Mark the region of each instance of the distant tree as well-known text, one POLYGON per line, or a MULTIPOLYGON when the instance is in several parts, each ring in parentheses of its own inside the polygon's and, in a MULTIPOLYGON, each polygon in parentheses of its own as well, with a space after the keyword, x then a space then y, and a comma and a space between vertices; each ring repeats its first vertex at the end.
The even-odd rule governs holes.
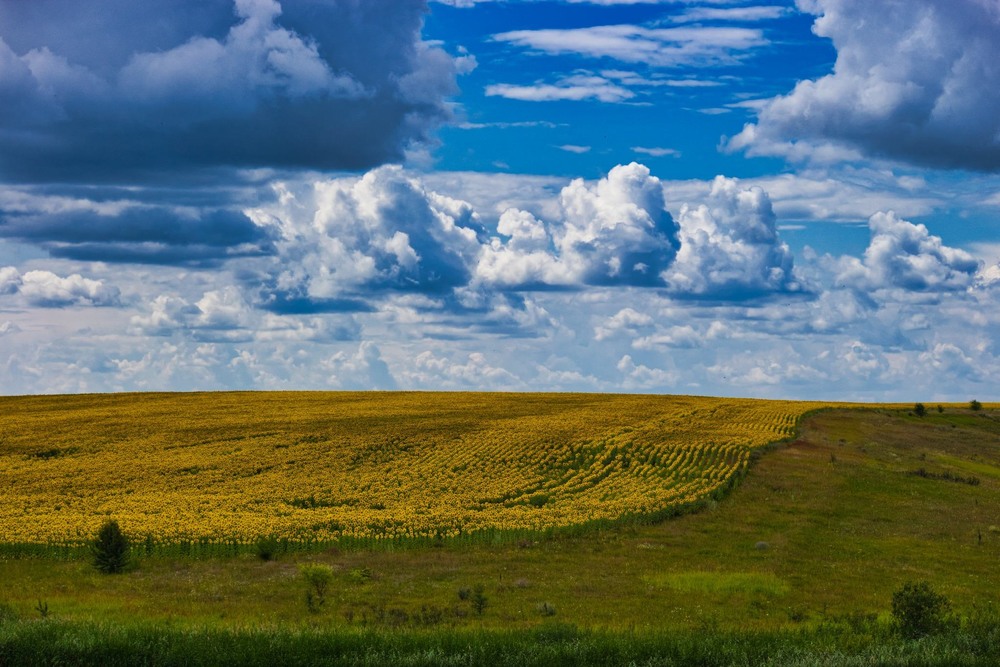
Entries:
POLYGON ((938 406, 937 404, 937 411, 939 414, 944 412, 944 408, 939 404, 938 406))
POLYGON ((969 406, 972 411, 978 411, 982 409, 981 403, 977 400, 974 399, 970 401, 969 406))
POLYGON ((917 402, 914 408, 914 413, 919 417, 924 417, 926 414, 926 408, 924 404, 917 402))
POLYGON ((128 538, 123 534, 117 522, 109 518, 101 527, 91 547, 94 567, 103 573, 110 574, 122 572, 128 564, 130 547, 128 538))

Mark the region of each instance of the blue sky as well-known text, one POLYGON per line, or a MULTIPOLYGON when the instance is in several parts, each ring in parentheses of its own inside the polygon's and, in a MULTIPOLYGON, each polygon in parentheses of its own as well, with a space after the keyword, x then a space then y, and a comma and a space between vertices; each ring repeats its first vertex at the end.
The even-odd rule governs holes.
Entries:
POLYGON ((209 2, 94 0, 0 1, 0 392, 11 394, 90 391, 240 389, 444 389, 649 392, 854 400, 958 400, 995 398, 1000 362, 1000 5, 994 0, 809 0, 762 2, 739 0, 440 0, 213 0, 209 2))

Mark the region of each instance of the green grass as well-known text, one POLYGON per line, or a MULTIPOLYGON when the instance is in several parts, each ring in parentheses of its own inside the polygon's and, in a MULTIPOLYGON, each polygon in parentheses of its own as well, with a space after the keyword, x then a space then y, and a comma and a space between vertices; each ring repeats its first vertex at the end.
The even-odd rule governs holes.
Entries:
POLYGON ((643 580, 655 587, 667 588, 681 593, 717 595, 730 595, 738 593, 757 595, 782 596, 790 591, 790 584, 771 573, 693 571, 689 572, 663 573, 648 575, 643 580))

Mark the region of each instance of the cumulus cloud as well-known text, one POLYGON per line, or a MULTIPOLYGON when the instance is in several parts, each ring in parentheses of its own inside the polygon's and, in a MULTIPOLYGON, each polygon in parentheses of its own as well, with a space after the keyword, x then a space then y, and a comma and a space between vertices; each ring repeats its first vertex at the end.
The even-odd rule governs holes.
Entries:
POLYGON ((898 217, 893 211, 876 213, 870 219, 871 240, 862 260, 847 258, 837 278, 838 284, 866 290, 892 288, 914 291, 942 291, 965 290, 973 284, 981 262, 967 252, 944 245, 941 238, 930 234, 925 225, 912 223, 898 217))
POLYGON ((601 324, 595 328, 595 340, 600 341, 610 338, 622 332, 633 333, 651 327, 654 321, 652 317, 647 314, 639 312, 630 307, 621 310, 613 316, 607 319, 601 324))
POLYGON ((500 213, 492 236, 472 204, 432 191, 422 179, 395 166, 381 167, 358 177, 278 184, 275 202, 246 211, 275 247, 271 269, 247 273, 246 284, 258 284, 260 305, 280 314, 365 310, 369 300, 403 292, 439 295, 453 308, 482 308, 472 302, 491 292, 572 289, 595 286, 665 287, 678 295, 739 298, 800 289, 788 247, 778 237, 770 201, 760 187, 742 187, 737 181, 719 177, 703 200, 708 203, 683 207, 680 227, 666 209, 663 184, 641 163, 615 166, 605 177, 592 182, 577 178, 563 187, 549 205, 536 206, 545 216, 513 206, 500 213))
POLYGON ((768 194, 758 187, 741 188, 737 180, 719 176, 713 181, 707 203, 696 206, 683 205, 678 219, 680 246, 676 261, 666 270, 665 277, 672 290, 681 293, 735 297, 770 292, 799 290, 800 286, 794 276, 792 255, 787 245, 779 239, 775 226, 776 221, 768 194))
POLYGON ((119 288, 107 285, 103 281, 85 278, 78 273, 63 277, 46 270, 33 270, 22 273, 14 267, 1 267, 0 272, 0 294, 19 294, 31 306, 57 308, 75 306, 122 306, 119 288))
POLYGON ((278 185, 281 195, 276 206, 250 211, 251 217, 274 230, 283 261, 270 289, 272 300, 302 297, 319 300, 375 290, 447 292, 468 282, 472 265, 480 249, 478 216, 469 204, 425 189, 421 183, 395 166, 374 169, 360 178, 341 178, 314 182, 310 188, 296 193, 278 185))
POLYGON ((799 7, 819 15, 814 24, 814 33, 832 40, 838 54, 833 73, 815 80, 800 81, 791 93, 773 99, 760 110, 757 120, 728 142, 730 150, 744 149, 751 155, 782 155, 793 159, 836 160, 856 158, 863 155, 889 158, 926 166, 994 171, 1000 168, 1000 92, 1000 6, 989 0, 915 0, 911 2, 873 3, 866 0, 798 0, 799 7))
POLYGON ((581 179, 574 180, 560 192, 560 204, 564 214, 564 225, 557 238, 563 261, 579 273, 586 284, 605 284, 654 285, 659 283, 659 274, 675 257, 677 250, 677 226, 665 208, 662 185, 643 164, 618 165, 595 184, 589 186, 581 179))
POLYGON ((477 278, 486 283, 502 286, 572 285, 576 284, 657 286, 663 284, 659 274, 673 261, 677 251, 676 225, 664 205, 662 185, 643 165, 632 163, 613 168, 606 177, 591 185, 579 178, 564 187, 559 196, 561 219, 558 225, 546 226, 529 213, 513 210, 505 212, 498 230, 507 240, 495 238, 484 248, 476 270, 477 278))
POLYGON ((345 2, 319 3, 302 0, 225 0, 140 3, 142 7, 116 0, 99 0, 70 7, 60 0, 40 0, 30 3, 2 3, 0 19, 0 174, 12 179, 52 180, 139 179, 156 173, 194 168, 271 166, 356 169, 402 159, 408 147, 430 141, 433 129, 451 117, 446 98, 456 92, 455 77, 472 65, 420 40, 423 3, 398 0, 376 3, 345 2))

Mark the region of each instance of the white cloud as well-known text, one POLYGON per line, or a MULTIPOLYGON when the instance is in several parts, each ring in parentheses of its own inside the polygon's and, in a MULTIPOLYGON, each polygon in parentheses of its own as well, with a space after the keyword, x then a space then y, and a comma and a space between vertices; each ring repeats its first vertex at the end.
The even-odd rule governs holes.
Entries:
POLYGON ((723 22, 756 22, 776 19, 788 14, 792 11, 789 7, 777 6, 765 6, 755 6, 724 8, 702 7, 696 7, 685 10, 679 14, 669 18, 670 22, 679 23, 718 21, 723 22))
POLYGON ((663 157, 667 156, 676 157, 681 157, 681 152, 675 149, 659 147, 642 147, 636 146, 631 148, 633 152, 654 157, 663 157))
POLYGON ((415 356, 412 369, 406 375, 409 382, 417 386, 434 386, 452 389, 473 387, 478 388, 512 388, 520 386, 520 380, 513 374, 504 368, 492 365, 482 352, 474 352, 465 356, 464 360, 455 361, 445 356, 437 356, 433 351, 424 351, 415 356))
POLYGON ((630 390, 643 389, 668 389, 674 386, 679 380, 679 374, 673 371, 650 367, 643 364, 637 364, 630 355, 624 355, 618 362, 616 367, 623 376, 622 385, 630 390))
POLYGON ((647 329, 653 325, 654 321, 652 317, 647 314, 639 312, 629 307, 621 310, 613 316, 607 319, 595 328, 595 340, 600 341, 610 338, 623 332, 634 334, 637 330, 647 329))
POLYGON ((943 375, 963 377, 971 379, 979 379, 981 372, 975 360, 969 356, 959 347, 952 343, 937 343, 930 349, 920 355, 919 360, 927 364, 937 372, 943 375))
POLYGON ((633 25, 607 25, 573 29, 548 29, 511 31, 494 35, 492 39, 552 55, 573 54, 593 58, 609 58, 628 63, 643 63, 657 67, 708 66, 737 62, 754 50, 769 43, 759 29, 728 27, 694 27, 649 28, 633 25))
POLYGON ((106 285, 103 281, 85 278, 78 273, 63 277, 46 270, 33 270, 22 273, 14 267, 1 267, 0 272, 0 294, 19 294, 31 306, 59 308, 73 306, 122 306, 121 295, 118 288, 106 285))
POLYGON ((937 291, 964 290, 971 286, 980 267, 979 261, 967 252, 944 245, 941 238, 930 234, 923 224, 916 225, 899 218, 893 211, 877 213, 870 218, 871 241, 862 260, 848 258, 836 279, 839 284, 867 290, 875 289, 896 288, 913 291, 937 291))
POLYGON ((706 295, 717 294, 729 297, 778 291, 794 291, 800 289, 793 272, 793 258, 788 246, 779 239, 775 226, 775 217, 767 193, 757 186, 742 188, 737 180, 719 176, 713 181, 706 205, 683 206, 678 217, 680 246, 676 261, 664 273, 665 280, 675 292, 706 295))
POLYGON ((562 78, 554 84, 538 83, 531 85, 495 84, 488 85, 485 90, 486 96, 498 96, 514 100, 538 102, 557 101, 575 101, 594 100, 606 103, 619 103, 636 97, 633 92, 615 84, 604 78, 586 75, 575 75, 562 78))
POLYGON ((397 384, 390 369, 381 356, 381 352, 375 344, 369 341, 363 341, 353 355, 341 351, 336 353, 321 363, 322 369, 328 373, 327 384, 338 389, 375 389, 386 390, 395 389, 397 384))
POLYGON ((613 168, 606 177, 591 186, 578 178, 562 189, 559 198, 562 221, 547 228, 530 213, 514 210, 505 213, 497 230, 509 240, 493 239, 483 249, 476 272, 477 278, 487 284, 515 286, 603 284, 640 285, 651 286, 661 284, 659 274, 675 257, 677 245, 675 223, 665 210, 661 183, 643 165, 633 164, 613 168))
POLYGON ((815 34, 832 39, 838 54, 833 73, 817 79, 800 81, 791 93, 773 99, 760 112, 756 123, 747 126, 727 143, 730 150, 746 150, 749 155, 782 155, 792 159, 835 161, 856 159, 863 155, 888 158, 929 166, 993 170, 1000 169, 1000 92, 1000 10, 991 0, 915 0, 904 3, 875 3, 862 0, 800 0, 799 6, 820 15, 813 26, 815 34))
POLYGON ((556 147, 560 149, 567 152, 578 154, 584 154, 590 151, 592 147, 590 146, 585 146, 569 144, 565 144, 556 147))
POLYGON ((281 261, 275 281, 277 292, 292 293, 316 299, 331 298, 356 290, 390 289, 420 291, 441 291, 467 284, 470 266, 478 255, 478 216, 467 203, 426 190, 420 182, 404 173, 399 167, 390 166, 372 170, 360 178, 348 177, 314 182, 311 188, 294 192, 285 187, 277 204, 251 211, 252 217, 277 228, 281 238, 278 242, 280 255, 289 262, 281 261))

